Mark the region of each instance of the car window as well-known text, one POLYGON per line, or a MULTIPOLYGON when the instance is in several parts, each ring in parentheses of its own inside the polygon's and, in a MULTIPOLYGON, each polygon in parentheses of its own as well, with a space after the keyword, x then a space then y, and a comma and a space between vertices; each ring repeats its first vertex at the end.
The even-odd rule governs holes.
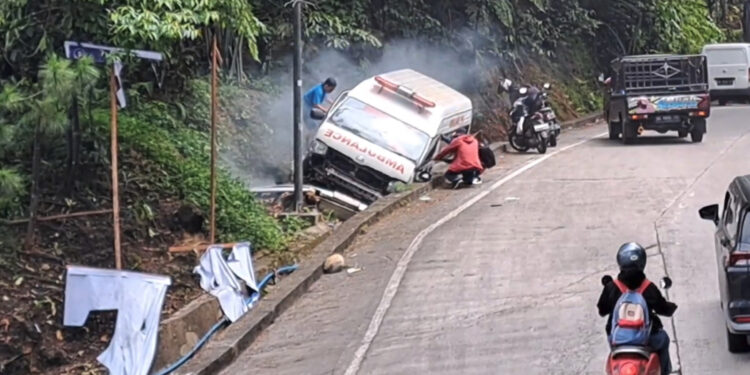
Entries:
POLYGON ((746 244, 750 244, 750 211, 746 211, 744 215, 743 225, 742 229, 740 242, 746 244))
POLYGON ((350 97, 345 99, 329 119, 332 123, 351 132, 356 135, 383 148, 400 155, 417 163, 430 142, 430 137, 422 131, 403 122, 376 108, 354 98, 350 97))
POLYGON ((719 49, 711 50, 706 53, 710 65, 747 64, 747 56, 744 49, 737 48, 735 49, 719 49))
POLYGON ((727 199, 725 199, 725 209, 723 217, 725 229, 727 235, 730 240, 734 240, 736 238, 737 228, 737 220, 735 216, 736 209, 735 208, 736 203, 734 197, 731 196, 731 194, 727 194, 727 199))

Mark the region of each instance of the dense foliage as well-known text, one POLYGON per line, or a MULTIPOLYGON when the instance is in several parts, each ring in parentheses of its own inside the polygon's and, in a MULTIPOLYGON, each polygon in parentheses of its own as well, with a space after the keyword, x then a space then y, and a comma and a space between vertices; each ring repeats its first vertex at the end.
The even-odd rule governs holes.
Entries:
MULTIPOLYGON (((0 210, 3 216, 27 216, 35 212, 34 191, 71 197, 86 190, 86 181, 77 170, 93 163, 105 171, 108 160, 106 146, 106 73, 87 60, 72 63, 60 57, 65 39, 163 51, 169 58, 157 71, 166 75, 161 89, 152 83, 153 76, 147 64, 131 62, 126 73, 135 102, 122 116, 122 147, 134 150, 167 177, 153 177, 155 187, 206 209, 206 105, 188 104, 192 97, 206 98, 206 85, 192 84, 207 71, 211 37, 218 36, 223 59, 223 77, 241 84, 282 64, 291 47, 291 8, 280 1, 254 0, 4 0, 0 2, 0 150, 0 210), (40 178, 57 171, 59 178, 40 178)), ((542 75, 558 75, 568 89, 564 96, 578 110, 592 109, 598 104, 591 85, 597 70, 618 54, 663 52, 696 53, 703 44, 735 37, 739 0, 319 0, 310 2, 305 11, 306 57, 325 49, 339 49, 359 63, 375 58, 392 40, 415 39, 469 57, 482 71, 521 75, 529 73, 520 62, 533 57, 551 68, 535 68, 542 75)), ((283 246, 281 229, 226 172, 221 194, 220 231, 233 239, 250 238, 271 249, 283 246)), ((103 179, 106 172, 88 178, 103 179)))

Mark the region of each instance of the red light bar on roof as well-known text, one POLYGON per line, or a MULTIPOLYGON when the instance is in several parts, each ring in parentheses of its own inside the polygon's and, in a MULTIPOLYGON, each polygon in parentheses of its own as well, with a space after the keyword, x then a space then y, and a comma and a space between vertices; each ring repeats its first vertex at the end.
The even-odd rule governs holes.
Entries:
POLYGON ((375 76, 375 81, 383 87, 398 94, 407 98, 415 102, 422 107, 431 108, 435 107, 437 105, 433 102, 419 95, 412 90, 406 87, 391 82, 380 76, 375 76))

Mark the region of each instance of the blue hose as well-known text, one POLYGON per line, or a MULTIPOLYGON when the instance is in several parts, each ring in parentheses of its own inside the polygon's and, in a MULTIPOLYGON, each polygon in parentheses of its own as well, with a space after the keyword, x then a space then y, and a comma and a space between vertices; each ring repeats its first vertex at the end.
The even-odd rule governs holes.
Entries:
POLYGON ((211 328, 196 344, 187 354, 171 365, 165 369, 159 372, 158 375, 165 375, 170 373, 176 370, 193 357, 193 356, 209 339, 225 325, 229 323, 229 319, 225 317, 221 317, 223 318, 215 324, 211 328))
MULTIPOLYGON (((230 323, 229 319, 225 316, 210 328, 208 332, 203 336, 189 352, 171 365, 157 373, 157 375, 166 375, 171 373, 183 365, 196 354, 199 349, 216 333, 222 328, 230 323)), ((273 280, 275 281, 277 275, 287 275, 297 270, 300 266, 294 265, 281 267, 274 272, 271 272, 264 277, 258 285, 259 291, 258 293, 253 293, 246 301, 247 306, 251 306, 260 299, 262 292, 269 283, 273 280)))

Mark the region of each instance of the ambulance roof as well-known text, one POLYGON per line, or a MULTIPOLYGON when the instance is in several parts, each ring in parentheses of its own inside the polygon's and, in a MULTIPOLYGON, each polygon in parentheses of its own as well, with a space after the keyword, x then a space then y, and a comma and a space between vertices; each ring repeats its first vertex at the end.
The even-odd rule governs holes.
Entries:
POLYGON ((428 101, 434 103, 433 107, 420 108, 417 102, 386 89, 372 77, 362 82, 349 92, 349 96, 355 98, 415 127, 432 136, 438 133, 443 120, 457 114, 472 111, 472 104, 469 98, 450 87, 430 77, 410 69, 405 69, 378 75, 389 82, 407 88, 428 101))

